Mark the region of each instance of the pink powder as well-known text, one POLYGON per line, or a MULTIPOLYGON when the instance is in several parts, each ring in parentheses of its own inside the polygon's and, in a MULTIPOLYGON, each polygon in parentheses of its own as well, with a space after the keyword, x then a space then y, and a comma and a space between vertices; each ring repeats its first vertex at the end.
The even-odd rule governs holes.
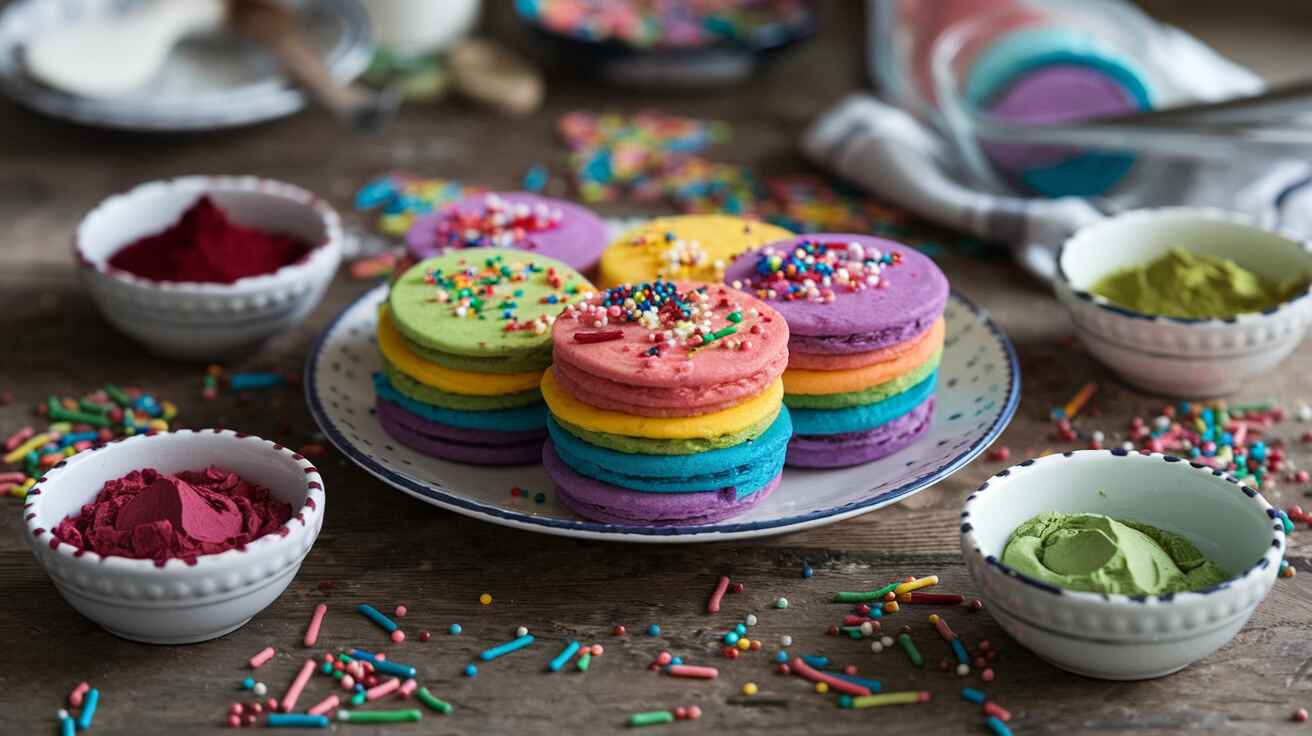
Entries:
POLYGON ((286 533, 284 526, 292 515, 291 505, 273 498, 269 490, 248 482, 230 472, 213 467, 204 470, 184 471, 172 476, 153 469, 134 471, 119 479, 108 481, 93 502, 84 505, 77 516, 68 516, 52 532, 58 540, 101 555, 153 560, 162 567, 168 559, 180 559, 194 565, 198 556, 242 547, 253 540, 271 533, 286 533))

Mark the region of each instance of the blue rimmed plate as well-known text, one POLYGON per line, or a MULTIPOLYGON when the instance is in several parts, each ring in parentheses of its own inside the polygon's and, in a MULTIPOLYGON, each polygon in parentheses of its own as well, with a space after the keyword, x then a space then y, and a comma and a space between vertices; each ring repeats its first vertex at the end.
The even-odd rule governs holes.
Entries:
POLYGON ((832 470, 786 470, 780 487, 764 502, 741 516, 712 525, 660 528, 605 524, 583 520, 555 501, 554 487, 540 466, 512 467, 468 466, 427 457, 392 440, 375 420, 372 374, 381 368, 375 340, 376 306, 386 297, 387 286, 377 286, 346 308, 320 336, 307 362, 305 386, 311 413, 331 442, 361 467, 393 487, 430 504, 493 523, 555 535, 632 542, 706 542, 777 535, 832 523, 889 505, 950 476, 984 450, 1003 431, 1019 404, 1020 370, 1011 342, 985 312, 954 293, 946 306, 947 338, 942 360, 935 419, 928 435, 912 446, 888 458, 852 468, 832 470), (527 492, 512 496, 512 487, 527 492))

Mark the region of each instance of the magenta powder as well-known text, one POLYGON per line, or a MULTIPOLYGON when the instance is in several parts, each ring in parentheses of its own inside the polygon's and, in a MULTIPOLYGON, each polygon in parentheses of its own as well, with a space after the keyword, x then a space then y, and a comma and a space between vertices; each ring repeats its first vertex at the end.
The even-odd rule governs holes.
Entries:
POLYGON ((149 468, 106 482, 94 501, 82 506, 79 515, 66 517, 52 532, 57 540, 101 555, 153 560, 162 567, 168 559, 181 559, 193 565, 199 555, 214 554, 245 546, 248 542, 271 533, 287 534, 285 525, 292 515, 291 505, 273 498, 268 489, 251 483, 230 472, 213 467, 203 470, 183 471, 171 476, 149 468))

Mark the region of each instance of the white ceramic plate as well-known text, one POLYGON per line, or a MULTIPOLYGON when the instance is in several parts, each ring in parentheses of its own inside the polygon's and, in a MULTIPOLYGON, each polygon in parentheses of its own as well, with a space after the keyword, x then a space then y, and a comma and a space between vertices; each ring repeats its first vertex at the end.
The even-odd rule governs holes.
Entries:
POLYGON ((828 524, 883 507, 946 478, 984 450, 1003 430, 1019 404, 1020 370, 1010 341, 982 310, 954 294, 946 305, 947 338, 940 371, 935 420, 929 434, 911 447, 882 460, 852 468, 833 470, 785 470, 782 484, 768 499, 743 515, 713 525, 653 528, 599 523, 581 519, 555 500, 554 487, 540 466, 510 467, 469 466, 431 458, 397 443, 385 433, 374 417, 374 392, 371 375, 381 367, 375 340, 376 307, 387 295, 386 285, 373 288, 341 313, 318 340, 307 362, 305 386, 311 413, 335 446, 367 471, 413 497, 458 513, 507 526, 563 536, 633 542, 705 542, 768 536, 828 524), (523 488, 528 495, 512 496, 511 487, 523 488))
MULTIPOLYGON (((183 40, 173 51, 158 75, 135 94, 107 99, 89 99, 44 86, 28 75, 22 64, 22 46, 35 32, 71 21, 84 14, 121 13, 137 0, 14 0, 0 12, 0 91, 29 107, 52 116, 101 127, 156 131, 197 131, 248 125, 292 114, 305 106, 305 96, 285 81, 272 54, 227 32, 183 40)), ((334 77, 348 81, 364 71, 372 55, 368 19, 358 0, 298 0, 304 30, 323 55, 334 77)))

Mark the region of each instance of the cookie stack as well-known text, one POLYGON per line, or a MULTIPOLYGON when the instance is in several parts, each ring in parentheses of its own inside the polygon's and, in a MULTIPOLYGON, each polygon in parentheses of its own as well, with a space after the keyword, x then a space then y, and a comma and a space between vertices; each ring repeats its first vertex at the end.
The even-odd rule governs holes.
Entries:
POLYGON ((600 256, 598 284, 605 287, 649 281, 661 277, 668 280, 683 281, 720 282, 729 263, 739 254, 793 235, 790 231, 771 225, 726 215, 687 215, 652 219, 629 230, 613 241, 600 256))
POLYGON ((937 371, 943 352, 945 325, 942 317, 949 291, 947 279, 931 260, 907 246, 878 238, 847 234, 814 234, 784 240, 739 257, 727 270, 725 281, 766 301, 783 315, 790 329, 790 363, 784 375, 785 401, 792 414, 795 435, 789 446, 787 462, 790 466, 823 468, 851 466, 885 457, 913 443, 927 432, 932 418, 937 371))
POLYGON ((578 273, 559 261, 508 248, 478 248, 455 251, 424 261, 409 269, 393 284, 386 304, 379 311, 377 339, 384 367, 375 377, 378 419, 387 433, 399 442, 433 457, 473 464, 525 464, 538 462, 546 432, 546 410, 539 387, 543 371, 551 362, 551 328, 557 314, 569 303, 593 296, 593 286, 578 273))
POLYGON ((759 503, 777 487, 792 427, 783 399, 782 375, 788 360, 788 327, 780 315, 761 301, 725 286, 657 280, 611 288, 564 310, 553 326, 554 362, 543 378, 542 393, 551 414, 546 423, 551 436, 542 453, 543 464, 557 487, 557 498, 583 517, 610 523, 655 526, 708 524, 741 513, 759 503))

